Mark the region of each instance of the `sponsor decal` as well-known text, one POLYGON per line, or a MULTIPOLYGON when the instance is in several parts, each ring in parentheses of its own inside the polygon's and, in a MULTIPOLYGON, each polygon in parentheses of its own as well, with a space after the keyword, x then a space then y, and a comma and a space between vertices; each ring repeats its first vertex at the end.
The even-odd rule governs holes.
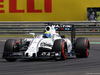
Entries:
POLYGON ((45 46, 52 47, 51 43, 43 42, 39 45, 41 46, 45 46))
POLYGON ((56 24, 51 26, 55 27, 55 30, 58 31, 71 31, 72 29, 71 25, 60 25, 56 24))
MULTIPOLYGON (((37 9, 34 7, 39 4, 38 3, 35 3, 36 0, 22 0, 21 2, 25 3, 25 1, 26 1, 26 6, 23 7, 26 7, 26 9, 21 9, 21 7, 20 6, 23 6, 24 4, 21 4, 21 5, 19 4, 19 2, 18 2, 19 0, 8 0, 9 2, 8 1, 9 9, 8 10, 5 10, 3 9, 3 10, 0 10, 0 13, 5 13, 5 11, 9 12, 9 13, 25 13, 25 10, 27 13, 42 13, 44 11, 45 13, 51 13, 52 12, 52 0, 44 0, 44 9, 37 9), (20 7, 18 8, 18 6, 20 7), (20 6, 19 6, 20 5, 20 6), (20 8, 20 9, 19 9, 20 8)), ((5 7, 5 4, 4 3, 6 0, 0 0, 0 8, 4 8, 5 7), (3 4, 2 3, 3 3, 3 4)), ((7 3, 7 2, 6 2, 7 3)))

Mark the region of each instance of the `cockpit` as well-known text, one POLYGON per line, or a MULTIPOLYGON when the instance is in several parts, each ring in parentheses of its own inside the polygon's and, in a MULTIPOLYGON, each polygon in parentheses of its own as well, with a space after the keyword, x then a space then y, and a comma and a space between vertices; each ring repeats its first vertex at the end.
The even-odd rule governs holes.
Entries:
POLYGON ((46 31, 48 32, 46 32, 43 34, 43 38, 51 38, 51 36, 50 32, 46 31))

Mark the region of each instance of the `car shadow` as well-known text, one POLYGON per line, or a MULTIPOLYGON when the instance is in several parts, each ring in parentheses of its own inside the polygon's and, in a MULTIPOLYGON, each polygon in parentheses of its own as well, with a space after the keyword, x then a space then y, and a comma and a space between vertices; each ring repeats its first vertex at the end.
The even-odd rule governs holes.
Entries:
MULTIPOLYGON (((76 59, 76 57, 69 57, 65 60, 60 60, 48 59, 19 59, 16 61, 14 62, 56 62, 67 61, 71 59, 72 61, 72 59, 76 59)), ((11 63, 9 62, 4 59, 0 59, 0 62, 3 63, 11 63)))

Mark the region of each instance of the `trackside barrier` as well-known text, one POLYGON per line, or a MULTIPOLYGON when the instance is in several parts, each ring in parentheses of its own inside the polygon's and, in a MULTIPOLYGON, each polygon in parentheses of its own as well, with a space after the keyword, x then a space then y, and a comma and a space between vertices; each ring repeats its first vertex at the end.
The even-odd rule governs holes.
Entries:
MULTIPOLYGON (((7 35, 8 34, 17 34, 15 35, 19 34, 23 34, 28 35, 29 33, 33 33, 40 34, 44 33, 44 30, 45 26, 49 25, 47 24, 51 24, 55 25, 53 24, 66 25, 74 25, 76 35, 100 35, 100 22, 98 21, 91 21, 93 22, 89 21, 67 21, 59 22, 53 21, 55 22, 0 22, 0 34, 2 35, 3 34, 7 35)), ((65 32, 67 31, 63 31, 59 33, 62 35, 66 35, 67 34, 68 35, 72 32, 69 31, 65 32)))

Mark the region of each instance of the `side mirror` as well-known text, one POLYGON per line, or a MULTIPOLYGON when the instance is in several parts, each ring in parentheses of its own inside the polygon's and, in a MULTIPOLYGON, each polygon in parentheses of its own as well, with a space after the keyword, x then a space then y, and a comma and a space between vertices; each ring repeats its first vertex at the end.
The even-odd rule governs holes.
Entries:
POLYGON ((32 37, 35 37, 35 33, 30 33, 29 34, 34 36, 32 37))

